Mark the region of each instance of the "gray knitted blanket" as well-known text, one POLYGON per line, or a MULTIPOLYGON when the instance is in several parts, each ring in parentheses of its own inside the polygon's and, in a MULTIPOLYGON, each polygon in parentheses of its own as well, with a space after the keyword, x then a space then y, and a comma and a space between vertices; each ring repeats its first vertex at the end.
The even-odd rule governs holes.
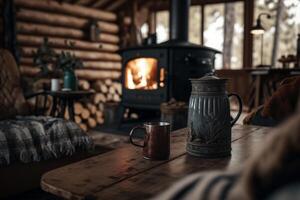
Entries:
POLYGON ((27 116, 25 117, 17 117, 13 120, 6 120, 0 121, 0 165, 7 165, 15 161, 19 161, 25 163, 34 162, 72 155, 77 150, 88 150, 94 147, 91 139, 73 122, 58 118, 39 116, 40 117, 32 116, 27 116))

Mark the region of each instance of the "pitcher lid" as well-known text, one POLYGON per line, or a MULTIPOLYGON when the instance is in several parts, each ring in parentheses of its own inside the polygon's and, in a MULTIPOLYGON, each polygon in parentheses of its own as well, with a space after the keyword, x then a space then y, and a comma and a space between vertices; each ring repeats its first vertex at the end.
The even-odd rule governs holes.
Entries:
POLYGON ((220 78, 216 76, 213 74, 208 74, 200 78, 196 78, 190 79, 191 81, 202 82, 208 82, 212 81, 217 82, 223 82, 228 80, 229 79, 221 78, 220 78))

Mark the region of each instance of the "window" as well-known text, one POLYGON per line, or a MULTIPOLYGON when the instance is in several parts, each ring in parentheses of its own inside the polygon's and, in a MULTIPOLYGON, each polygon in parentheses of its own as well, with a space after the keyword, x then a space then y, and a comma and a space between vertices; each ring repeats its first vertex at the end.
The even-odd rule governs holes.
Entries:
MULTIPOLYGON (((272 56, 274 52, 274 66, 271 66, 276 68, 281 67, 278 59, 282 56, 286 56, 290 54, 295 55, 296 53, 296 45, 297 35, 300 31, 300 0, 255 0, 254 21, 260 13, 268 13, 271 15, 271 19, 262 18, 262 23, 265 29, 265 32, 263 36, 263 64, 268 65, 272 65, 272 56), (278 32, 278 37, 275 36, 276 25, 276 20, 277 16, 279 21, 278 32), (279 10, 280 10, 281 15, 277 15, 279 10), (275 43, 277 43, 277 48, 274 48, 275 43), (280 5, 279 2, 283 2, 280 5)), ((256 66, 261 64, 261 57, 260 53, 261 45, 261 36, 255 36, 253 42, 254 47, 252 57, 253 55, 253 65, 256 66)))
POLYGON ((200 44, 201 42, 201 6, 191 6, 189 10, 189 42, 197 44, 200 44))
MULTIPOLYGON (((235 69, 242 68, 243 56, 243 44, 244 24, 243 20, 244 14, 244 10, 243 1, 239 2, 202 5, 205 13, 201 13, 201 6, 191 6, 189 10, 189 41, 197 44, 201 44, 201 38, 203 33, 203 45, 214 48, 223 52, 223 54, 216 54, 216 61, 215 65, 216 69, 227 68, 235 69), (202 16, 204 20, 204 27, 201 27, 201 20, 202 16), (224 41, 224 35, 226 36, 224 41)), ((156 16, 157 24, 156 29, 158 42, 162 42, 169 39, 169 11, 159 11, 156 16)))
POLYGON ((156 24, 157 42, 159 43, 167 41, 169 38, 169 11, 160 11, 156 13, 156 24))
POLYGON ((243 2, 235 2, 233 3, 205 5, 204 10, 204 45, 220 50, 223 54, 217 54, 215 64, 216 69, 220 69, 224 68, 231 69, 237 69, 242 68, 243 48, 243 37, 244 27, 243 18, 244 14, 243 9, 243 2))

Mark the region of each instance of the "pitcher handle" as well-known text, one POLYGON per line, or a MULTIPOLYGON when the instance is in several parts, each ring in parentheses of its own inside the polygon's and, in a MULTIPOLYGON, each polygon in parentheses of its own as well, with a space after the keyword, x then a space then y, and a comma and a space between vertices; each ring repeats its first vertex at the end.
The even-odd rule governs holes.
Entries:
POLYGON ((236 97, 238 101, 239 105, 239 109, 238 113, 234 119, 229 123, 231 123, 231 127, 232 126, 236 123, 240 116, 242 112, 242 108, 243 106, 242 101, 239 95, 232 93, 228 95, 228 99, 229 98, 232 96, 236 97))

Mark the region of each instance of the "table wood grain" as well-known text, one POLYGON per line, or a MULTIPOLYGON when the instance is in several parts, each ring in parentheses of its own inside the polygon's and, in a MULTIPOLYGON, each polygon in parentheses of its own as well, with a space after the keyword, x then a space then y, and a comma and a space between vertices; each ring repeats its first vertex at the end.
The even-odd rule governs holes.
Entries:
POLYGON ((142 154, 142 150, 131 145, 69 165, 54 170, 47 173, 42 177, 41 184, 42 189, 55 195, 68 199, 139 199, 148 198, 167 188, 177 180, 191 173, 208 170, 230 168, 240 166, 243 162, 256 148, 261 143, 266 133, 271 129, 264 127, 235 125, 232 131, 232 156, 227 158, 215 159, 201 159, 188 155, 185 150, 187 129, 182 129, 172 133, 171 144, 171 155, 169 160, 161 161, 152 161, 143 159, 142 154))

